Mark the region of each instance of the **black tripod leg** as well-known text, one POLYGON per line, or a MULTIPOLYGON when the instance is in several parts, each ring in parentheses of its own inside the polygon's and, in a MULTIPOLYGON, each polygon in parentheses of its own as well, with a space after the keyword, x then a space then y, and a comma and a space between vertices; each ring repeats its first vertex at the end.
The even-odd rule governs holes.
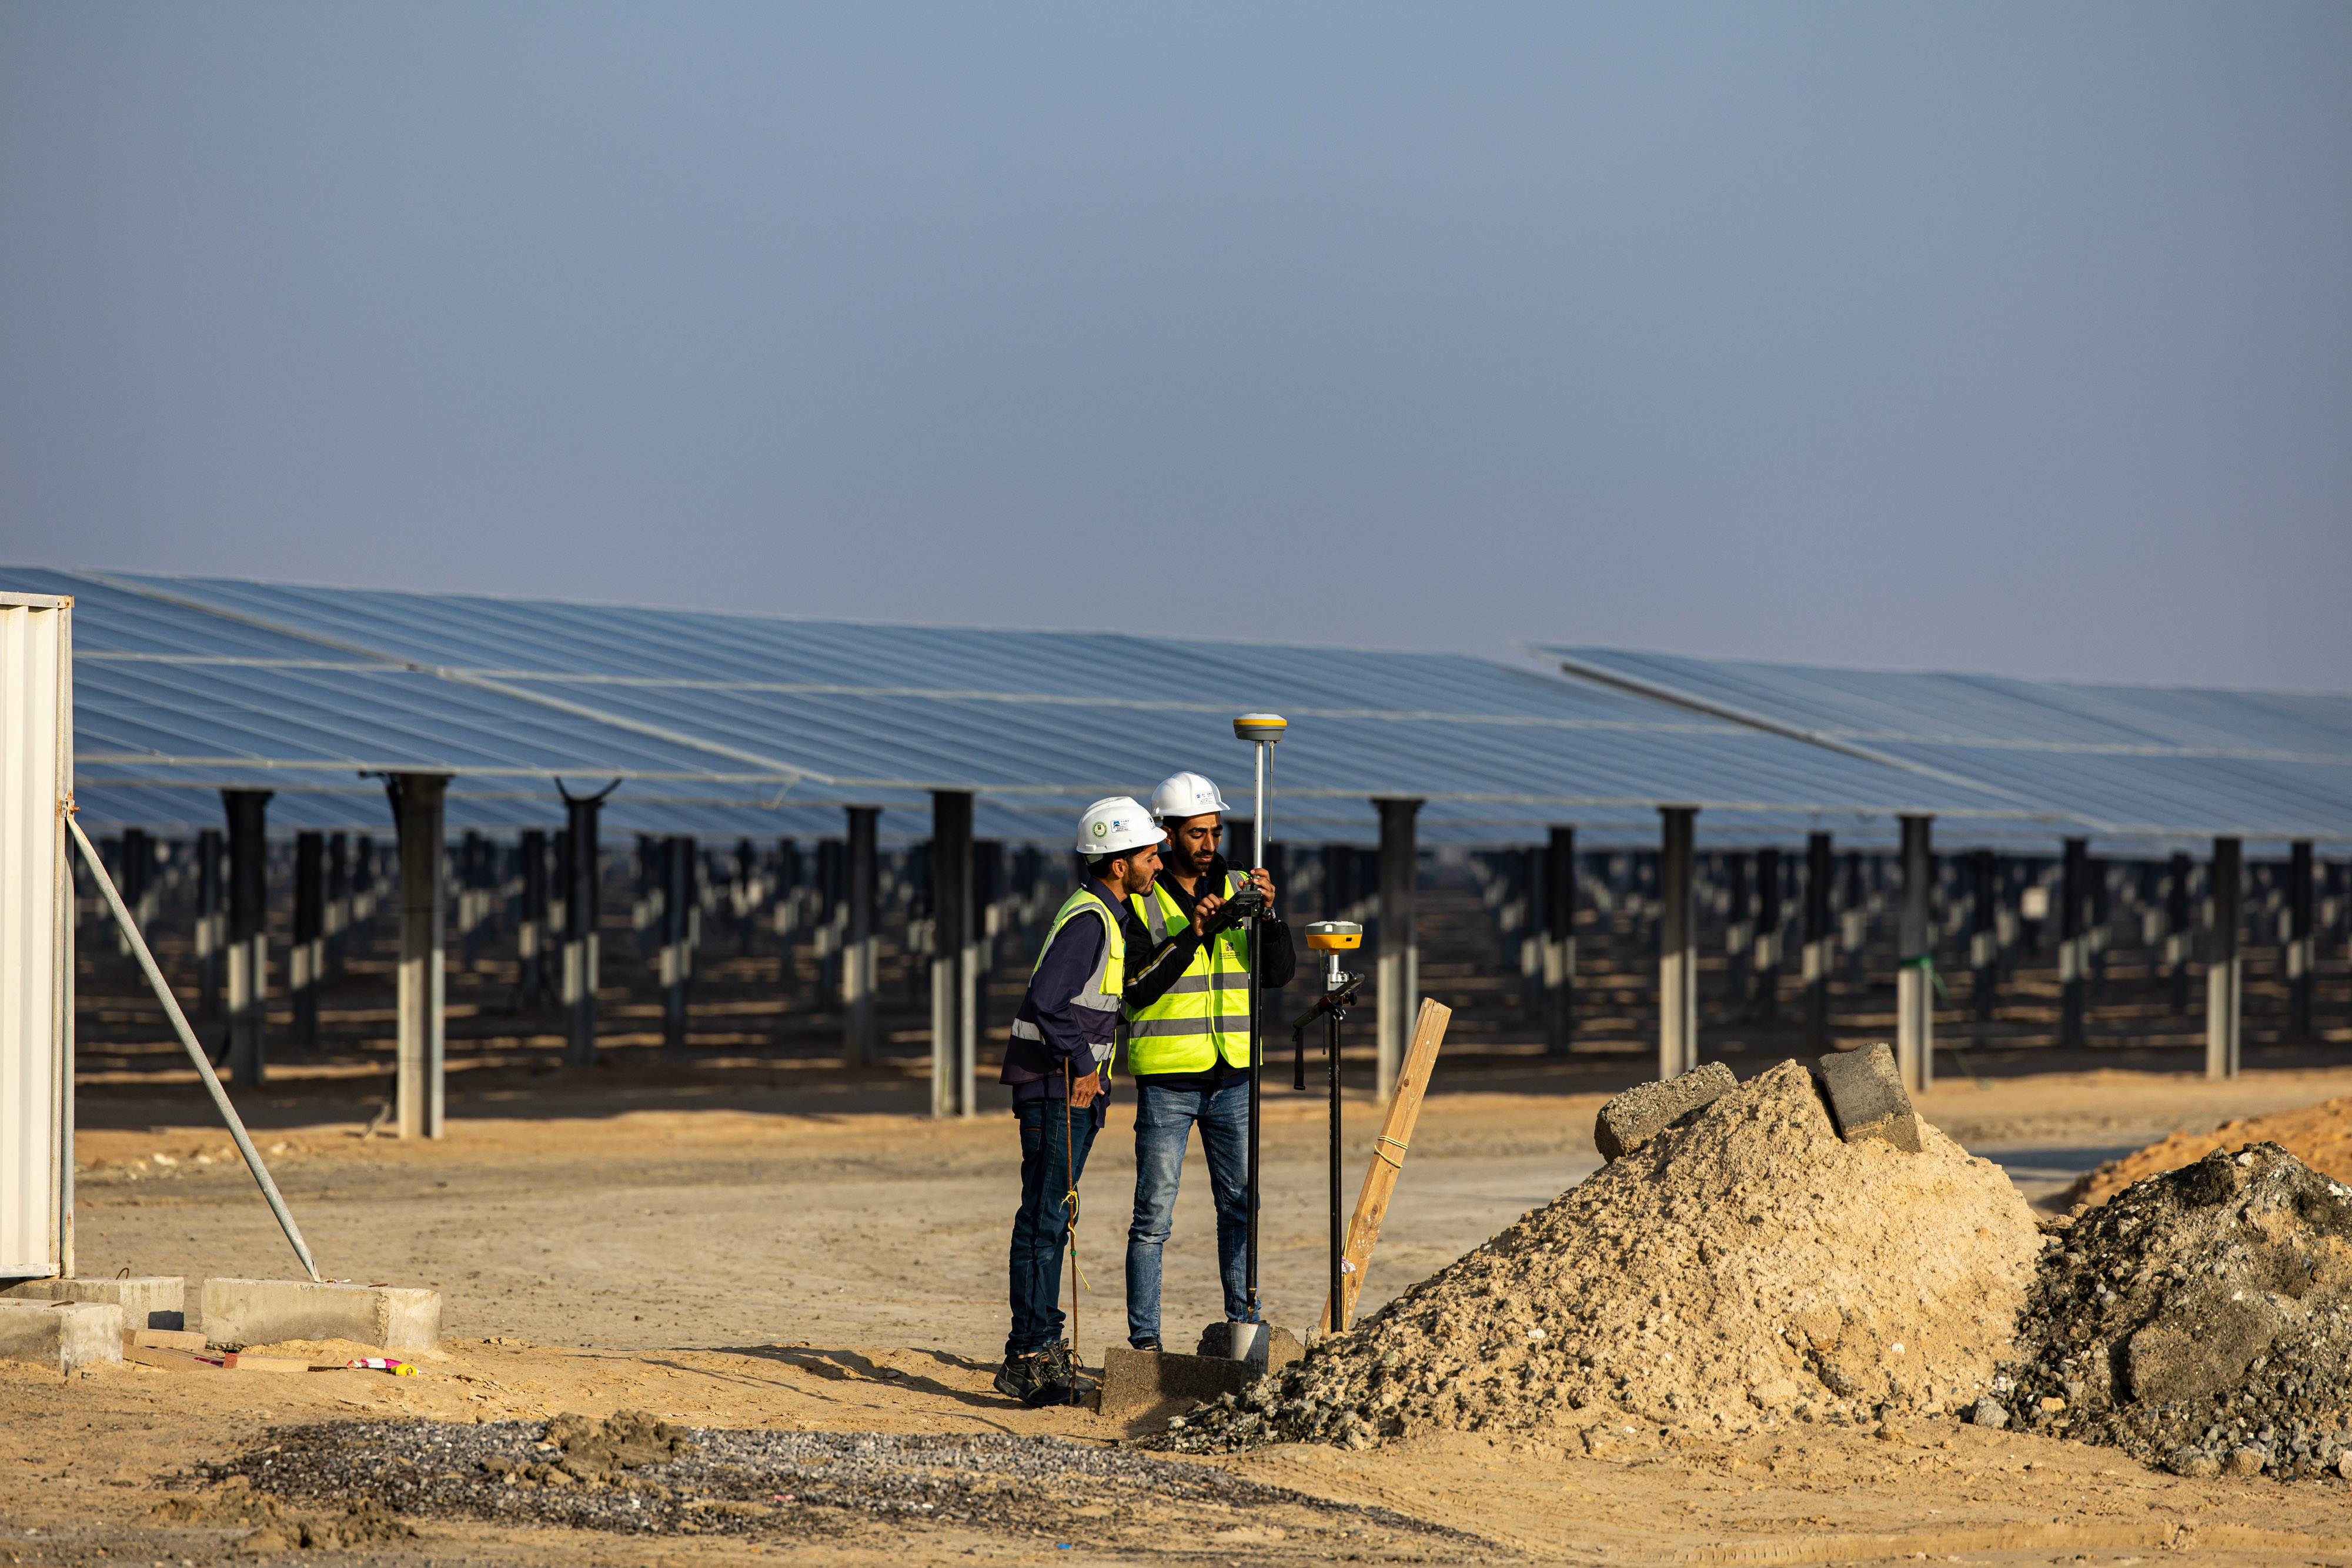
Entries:
POLYGON ((1327 1038, 1328 1058, 1329 1133, 1328 1169, 1329 1187, 1329 1270, 1330 1333, 1345 1332, 1346 1302, 1342 1289, 1344 1246, 1342 1152, 1343 1135, 1340 1059, 1340 1023, 1336 1012, 1328 1019, 1327 1038))

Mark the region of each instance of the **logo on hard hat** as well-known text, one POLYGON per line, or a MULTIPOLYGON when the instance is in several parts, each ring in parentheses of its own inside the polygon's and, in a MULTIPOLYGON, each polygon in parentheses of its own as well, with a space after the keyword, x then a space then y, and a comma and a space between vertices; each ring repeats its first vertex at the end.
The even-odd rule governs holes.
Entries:
POLYGON ((1099 821, 1093 825, 1092 831, 1097 838, 1105 837, 1111 824, 1099 821))

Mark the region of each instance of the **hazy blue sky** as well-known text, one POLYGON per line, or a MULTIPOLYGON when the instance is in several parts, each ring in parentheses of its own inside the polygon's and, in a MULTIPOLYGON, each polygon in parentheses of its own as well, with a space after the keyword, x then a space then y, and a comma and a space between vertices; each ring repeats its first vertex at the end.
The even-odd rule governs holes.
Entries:
POLYGON ((2352 686, 2352 6, 2342 5, 1185 5, 28 4, 0 4, 0 559, 982 623, 1108 625, 1504 653, 1511 638, 2127 679, 2352 686))

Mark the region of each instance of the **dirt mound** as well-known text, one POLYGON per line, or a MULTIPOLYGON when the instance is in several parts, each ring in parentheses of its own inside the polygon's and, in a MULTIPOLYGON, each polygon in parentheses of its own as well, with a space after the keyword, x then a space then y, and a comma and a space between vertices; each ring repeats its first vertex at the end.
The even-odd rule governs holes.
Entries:
POLYGON ((299 1549, 344 1549, 415 1538, 419 1532, 373 1500, 352 1501, 341 1514, 308 1515, 287 1511, 275 1498, 242 1491, 207 1498, 180 1496, 167 1499, 144 1515, 146 1523, 167 1527, 208 1527, 248 1523, 257 1526, 237 1541, 236 1551, 242 1555, 272 1554, 299 1549))
POLYGON ((1379 1437, 1438 1427, 1514 1430, 1640 1421, 1735 1433, 1781 1415, 1853 1420, 1883 1405, 1929 1409, 1971 1404, 1993 1379, 2041 1244, 2027 1207, 2000 1171, 1923 1125, 1917 1155, 1876 1140, 1841 1142, 1805 1069, 1793 1061, 1776 1067, 1609 1166, 1385 1307, 1350 1333, 1317 1346, 1303 1363, 1192 1415, 1160 1442, 1184 1451, 1211 1451, 1291 1439, 1364 1446, 1379 1437))
POLYGON ((503 1459, 485 1460, 492 1473, 546 1482, 552 1471, 583 1483, 612 1482, 621 1471, 659 1468, 700 1453, 688 1430, 661 1421, 644 1410, 623 1409, 603 1421, 579 1413, 564 1413, 549 1421, 540 1448, 560 1450, 558 1458, 541 1463, 503 1459))
POLYGON ((2209 1134, 2177 1134, 2118 1160, 2107 1162, 2079 1179, 2056 1200, 2061 1208, 2081 1203, 2100 1204, 2139 1180, 2189 1166, 2214 1152, 2264 1142, 2279 1145, 2310 1168, 2338 1180, 2352 1182, 2352 1097, 2340 1097, 2318 1104, 2225 1123, 2209 1134))
POLYGON ((310 1516, 289 1515, 262 1525, 236 1542, 236 1552, 246 1555, 274 1554, 296 1549, 345 1550, 417 1538, 418 1531, 373 1500, 352 1502, 342 1515, 310 1516))
POLYGON ((2352 1188, 2311 1170, 2278 1145, 2255 1145, 2142 1181, 2058 1230, 2063 1239, 2043 1260, 2016 1334, 2021 1356, 1975 1417, 2122 1448, 2142 1459, 2189 1475, 2268 1473, 2282 1479, 2352 1471, 2352 1188))

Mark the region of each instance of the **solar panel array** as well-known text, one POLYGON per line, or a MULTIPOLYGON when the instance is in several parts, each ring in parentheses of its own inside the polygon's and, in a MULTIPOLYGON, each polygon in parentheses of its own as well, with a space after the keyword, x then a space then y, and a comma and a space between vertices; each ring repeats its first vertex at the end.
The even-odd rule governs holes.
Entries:
POLYGON ((972 790, 982 837, 1055 842, 1090 798, 1142 791, 1178 768, 1207 772, 1237 801, 1245 795, 1250 751, 1229 730, 1235 713, 1270 708, 1292 720, 1276 757, 1276 836, 1300 842, 1374 841, 1377 797, 1421 798, 1427 841, 1533 842, 1553 823, 1576 823, 1592 844, 1654 842, 1659 805, 1692 805, 1713 842, 1783 841, 1814 830, 1862 845, 1892 843, 1899 813, 1933 813, 1938 841, 2046 849, 2062 834, 2352 838, 2352 700, 1827 671, 1581 649, 1519 665, 1465 655, 1211 641, 1111 632, 960 628, 50 569, 7 569, 0 586, 76 597, 77 787, 86 821, 166 829, 218 824, 218 789, 272 789, 271 826, 388 829, 382 774, 447 771, 452 827, 554 826, 561 793, 621 779, 604 819, 615 831, 812 836, 838 833, 844 805, 880 806, 886 838, 927 837, 932 789, 972 790), (1560 658, 1616 685, 1558 674, 1560 658))
POLYGON ((1844 669, 1588 648, 1539 649, 1565 671, 1701 716, 1726 717, 1942 779, 1965 780, 2017 802, 2074 821, 2096 840, 2142 849, 2222 835, 2261 840, 2352 841, 2352 695, 2128 685, 1937 673, 1844 669))

